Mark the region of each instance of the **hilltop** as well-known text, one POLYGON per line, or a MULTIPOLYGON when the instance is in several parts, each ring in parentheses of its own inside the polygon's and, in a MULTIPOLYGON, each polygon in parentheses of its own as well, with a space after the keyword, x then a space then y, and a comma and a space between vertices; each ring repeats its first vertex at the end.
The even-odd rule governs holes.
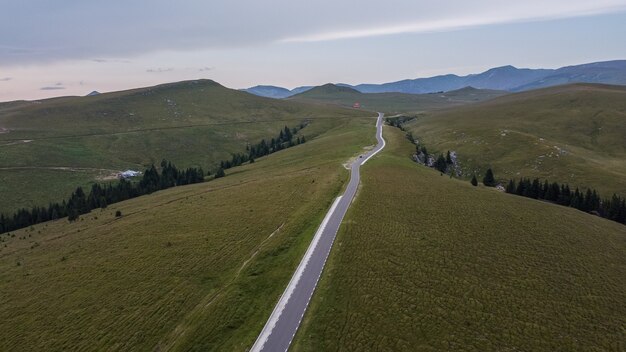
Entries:
POLYGON ((211 170, 221 160, 229 159, 232 153, 244 152, 247 144, 258 143, 261 139, 274 137, 285 126, 293 127, 306 121, 311 122, 303 132, 308 137, 313 137, 325 130, 332 119, 356 116, 360 113, 340 108, 269 99, 226 88, 212 80, 194 80, 83 97, 65 97, 35 101, 1 103, 0 164, 0 192, 3 196, 0 202, 0 213, 24 206, 42 205, 65 198, 77 187, 109 179, 117 172, 129 169, 142 171, 146 166, 167 159, 184 168, 192 166, 211 170))
POLYGON ((452 108, 425 114, 405 126, 413 135, 430 149, 442 152, 453 150, 458 153, 465 178, 475 173, 480 176, 490 166, 503 182, 510 178, 535 177, 569 184, 574 187, 595 188, 608 197, 614 192, 626 196, 626 93, 626 87, 590 84, 573 84, 530 91, 508 95, 477 104, 452 108))
POLYGON ((347 107, 353 107, 357 102, 361 109, 372 111, 383 111, 390 114, 405 112, 417 112, 444 108, 482 101, 507 94, 505 91, 485 90, 468 87, 452 91, 427 94, 383 93, 362 93, 353 88, 331 84, 326 84, 293 96, 287 100, 314 103, 332 104, 347 107))

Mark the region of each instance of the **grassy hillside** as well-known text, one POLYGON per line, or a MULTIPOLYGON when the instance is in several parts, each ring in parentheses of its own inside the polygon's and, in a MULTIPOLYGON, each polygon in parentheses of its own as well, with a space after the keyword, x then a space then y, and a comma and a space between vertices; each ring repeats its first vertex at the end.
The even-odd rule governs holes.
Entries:
POLYGON ((0 178, 0 213, 24 206, 41 205, 64 198, 78 185, 88 185, 127 168, 143 170, 145 166, 164 158, 172 161, 180 167, 199 166, 206 168, 221 160, 230 158, 231 153, 244 151, 247 143, 257 143, 263 138, 274 137, 284 125, 293 127, 304 121, 312 121, 302 132, 307 137, 313 137, 335 126, 338 119, 364 114, 345 109, 269 99, 226 88, 210 80, 198 80, 104 94, 88 97, 70 97, 31 102, 14 102, 0 105, 0 178))
POLYGON ((497 177, 504 180, 520 176, 544 178, 580 187, 594 187, 607 197, 614 192, 626 196, 626 88, 619 86, 577 84, 533 91, 505 96, 483 103, 429 113, 406 126, 412 133, 432 151, 454 150, 458 152, 465 175, 469 177, 475 170, 479 175, 489 167, 493 167, 497 177))
POLYGON ((347 107, 352 107, 354 103, 359 102, 362 109, 373 111, 379 111, 391 114, 405 112, 418 112, 437 109, 482 101, 507 94, 506 92, 491 90, 480 90, 469 87, 458 90, 443 93, 421 94, 389 93, 363 93, 348 87, 343 87, 330 84, 326 84, 289 98, 291 101, 314 102, 337 105, 347 107))
POLYGON ((252 344, 297 265, 321 219, 349 176, 343 162, 374 142, 374 118, 361 119, 339 119, 333 128, 304 144, 278 152, 248 165, 228 170, 227 177, 206 183, 174 188, 113 205, 103 211, 97 210, 83 216, 80 221, 69 223, 64 219, 42 224, 7 235, 0 235, 0 323, 0 351, 22 351, 109 350, 113 351, 150 350, 243 351, 252 344), (113 216, 118 209, 124 214, 119 218, 113 216))
POLYGON ((296 351, 370 351, 374 350, 419 351, 463 350, 468 351, 615 351, 624 349, 626 318, 626 226, 571 209, 498 192, 489 188, 471 186, 469 182, 452 179, 410 161, 409 156, 413 150, 399 130, 387 127, 385 133, 388 143, 383 153, 363 167, 361 189, 342 226, 320 282, 292 349, 296 351))

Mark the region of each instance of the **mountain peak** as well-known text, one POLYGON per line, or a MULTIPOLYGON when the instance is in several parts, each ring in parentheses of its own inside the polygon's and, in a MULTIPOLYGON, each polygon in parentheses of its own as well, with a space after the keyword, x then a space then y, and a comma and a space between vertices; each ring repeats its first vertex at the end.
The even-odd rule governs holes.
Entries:
POLYGON ((518 71, 519 69, 514 66, 510 65, 506 65, 504 66, 496 67, 488 70, 484 73, 491 72, 509 72, 518 71))
POLYGON ((311 89, 309 92, 314 93, 318 93, 322 92, 327 93, 341 93, 339 92, 348 93, 353 93, 360 94, 360 92, 350 87, 337 85, 332 83, 328 83, 311 89))

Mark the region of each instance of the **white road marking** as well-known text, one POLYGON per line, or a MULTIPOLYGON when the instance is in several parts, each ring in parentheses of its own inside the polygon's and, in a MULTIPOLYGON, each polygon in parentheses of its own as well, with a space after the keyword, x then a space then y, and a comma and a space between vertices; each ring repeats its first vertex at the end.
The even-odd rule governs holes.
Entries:
POLYGON ((316 247, 329 220, 342 197, 343 196, 338 196, 335 200, 318 229, 314 237, 296 271, 292 277, 286 289, 274 309, 262 331, 250 351, 253 352, 257 352, 262 350, 264 345, 271 333, 283 310, 301 277, 304 270, 310 259, 313 252, 316 247))
MULTIPOLYGON (((361 165, 364 165, 368 160, 379 152, 385 147, 386 143, 386 141, 382 137, 381 135, 382 144, 381 148, 375 151, 371 154, 363 161, 361 165)), ((379 124, 383 124, 382 119, 380 119, 380 120, 377 124, 377 129, 378 131, 379 124)))
MULTIPOLYGON (((343 196, 339 196, 335 200, 318 229, 302 260, 283 293, 259 336, 250 350, 254 352, 261 352, 268 341, 282 314, 305 271, 327 225, 333 215, 343 196)), ((319 281, 338 231, 336 227, 330 240, 330 246, 327 251, 318 274, 314 285, 309 295, 293 332, 287 343, 285 351, 287 351, 296 334, 319 281)), ((361 162, 357 158, 356 172, 357 176, 356 181, 358 188, 359 178, 358 173, 360 165, 364 164, 373 156, 382 150, 386 144, 385 140, 382 136, 383 114, 379 113, 376 126, 377 148, 361 162)), ((339 221, 339 226, 356 192, 353 187, 351 193, 345 192, 351 196, 350 201, 344 210, 339 221)), ((350 184, 354 179, 352 175, 347 188, 350 189, 350 184)), ((273 346, 274 350, 279 346, 273 346)), ((295 308, 296 311, 301 308, 295 308)))

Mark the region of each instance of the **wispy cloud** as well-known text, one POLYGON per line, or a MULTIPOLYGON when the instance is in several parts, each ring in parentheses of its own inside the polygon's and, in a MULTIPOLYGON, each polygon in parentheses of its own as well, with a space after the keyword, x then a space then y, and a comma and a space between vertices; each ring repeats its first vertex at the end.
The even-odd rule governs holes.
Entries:
POLYGON ((3 77, 5 78, 0 78, 0 82, 3 82, 10 81, 14 78, 10 77, 3 77))
POLYGON ((174 68, 170 68, 172 67, 168 68, 161 68, 147 69, 146 72, 151 73, 158 73, 169 72, 174 71, 174 68))
POLYGON ((406 22, 401 24, 385 25, 363 28, 359 28, 320 32, 304 35, 284 38, 277 41, 285 43, 294 42, 316 42, 371 37, 398 34, 415 33, 426 33, 452 31, 481 26, 510 23, 518 23, 542 21, 595 15, 626 10, 626 3, 618 4, 611 4, 607 6, 597 6, 590 3, 589 6, 581 6, 568 9, 557 7, 538 13, 525 14, 518 11, 510 13, 502 12, 489 16, 458 16, 447 18, 443 17, 435 20, 423 20, 415 22, 406 22))
POLYGON ((126 62, 125 58, 142 61, 142 55, 165 52, 212 50, 221 51, 236 48, 252 48, 279 42, 311 42, 417 32, 448 31, 483 25, 594 15, 626 10, 626 0, 471 0, 441 0, 437 1, 395 0, 388 2, 377 0, 342 1, 332 0, 298 1, 289 0, 249 1, 240 2, 227 0, 187 1, 172 7, 170 0, 151 0, 149 12, 142 1, 124 2, 125 16, 118 16, 119 6, 110 3, 66 1, 50 4, 50 0, 29 0, 27 6, 18 1, 4 1, 0 17, 0 65, 6 65, 73 60, 85 60, 99 63, 126 62), (36 28, 32 26, 32 19, 38 20, 36 28))
POLYGON ((46 87, 41 87, 40 90, 61 90, 66 89, 65 87, 61 86, 44 86, 46 87))
POLYGON ((92 62, 101 63, 131 63, 131 61, 130 60, 120 59, 107 59, 97 58, 95 59, 91 59, 92 62))
POLYGON ((41 87, 40 90, 61 90, 66 89, 62 82, 58 82, 53 85, 41 87))
POLYGON ((203 72, 210 71, 214 69, 213 67, 202 67, 204 68, 199 68, 198 70, 199 72, 203 72))

